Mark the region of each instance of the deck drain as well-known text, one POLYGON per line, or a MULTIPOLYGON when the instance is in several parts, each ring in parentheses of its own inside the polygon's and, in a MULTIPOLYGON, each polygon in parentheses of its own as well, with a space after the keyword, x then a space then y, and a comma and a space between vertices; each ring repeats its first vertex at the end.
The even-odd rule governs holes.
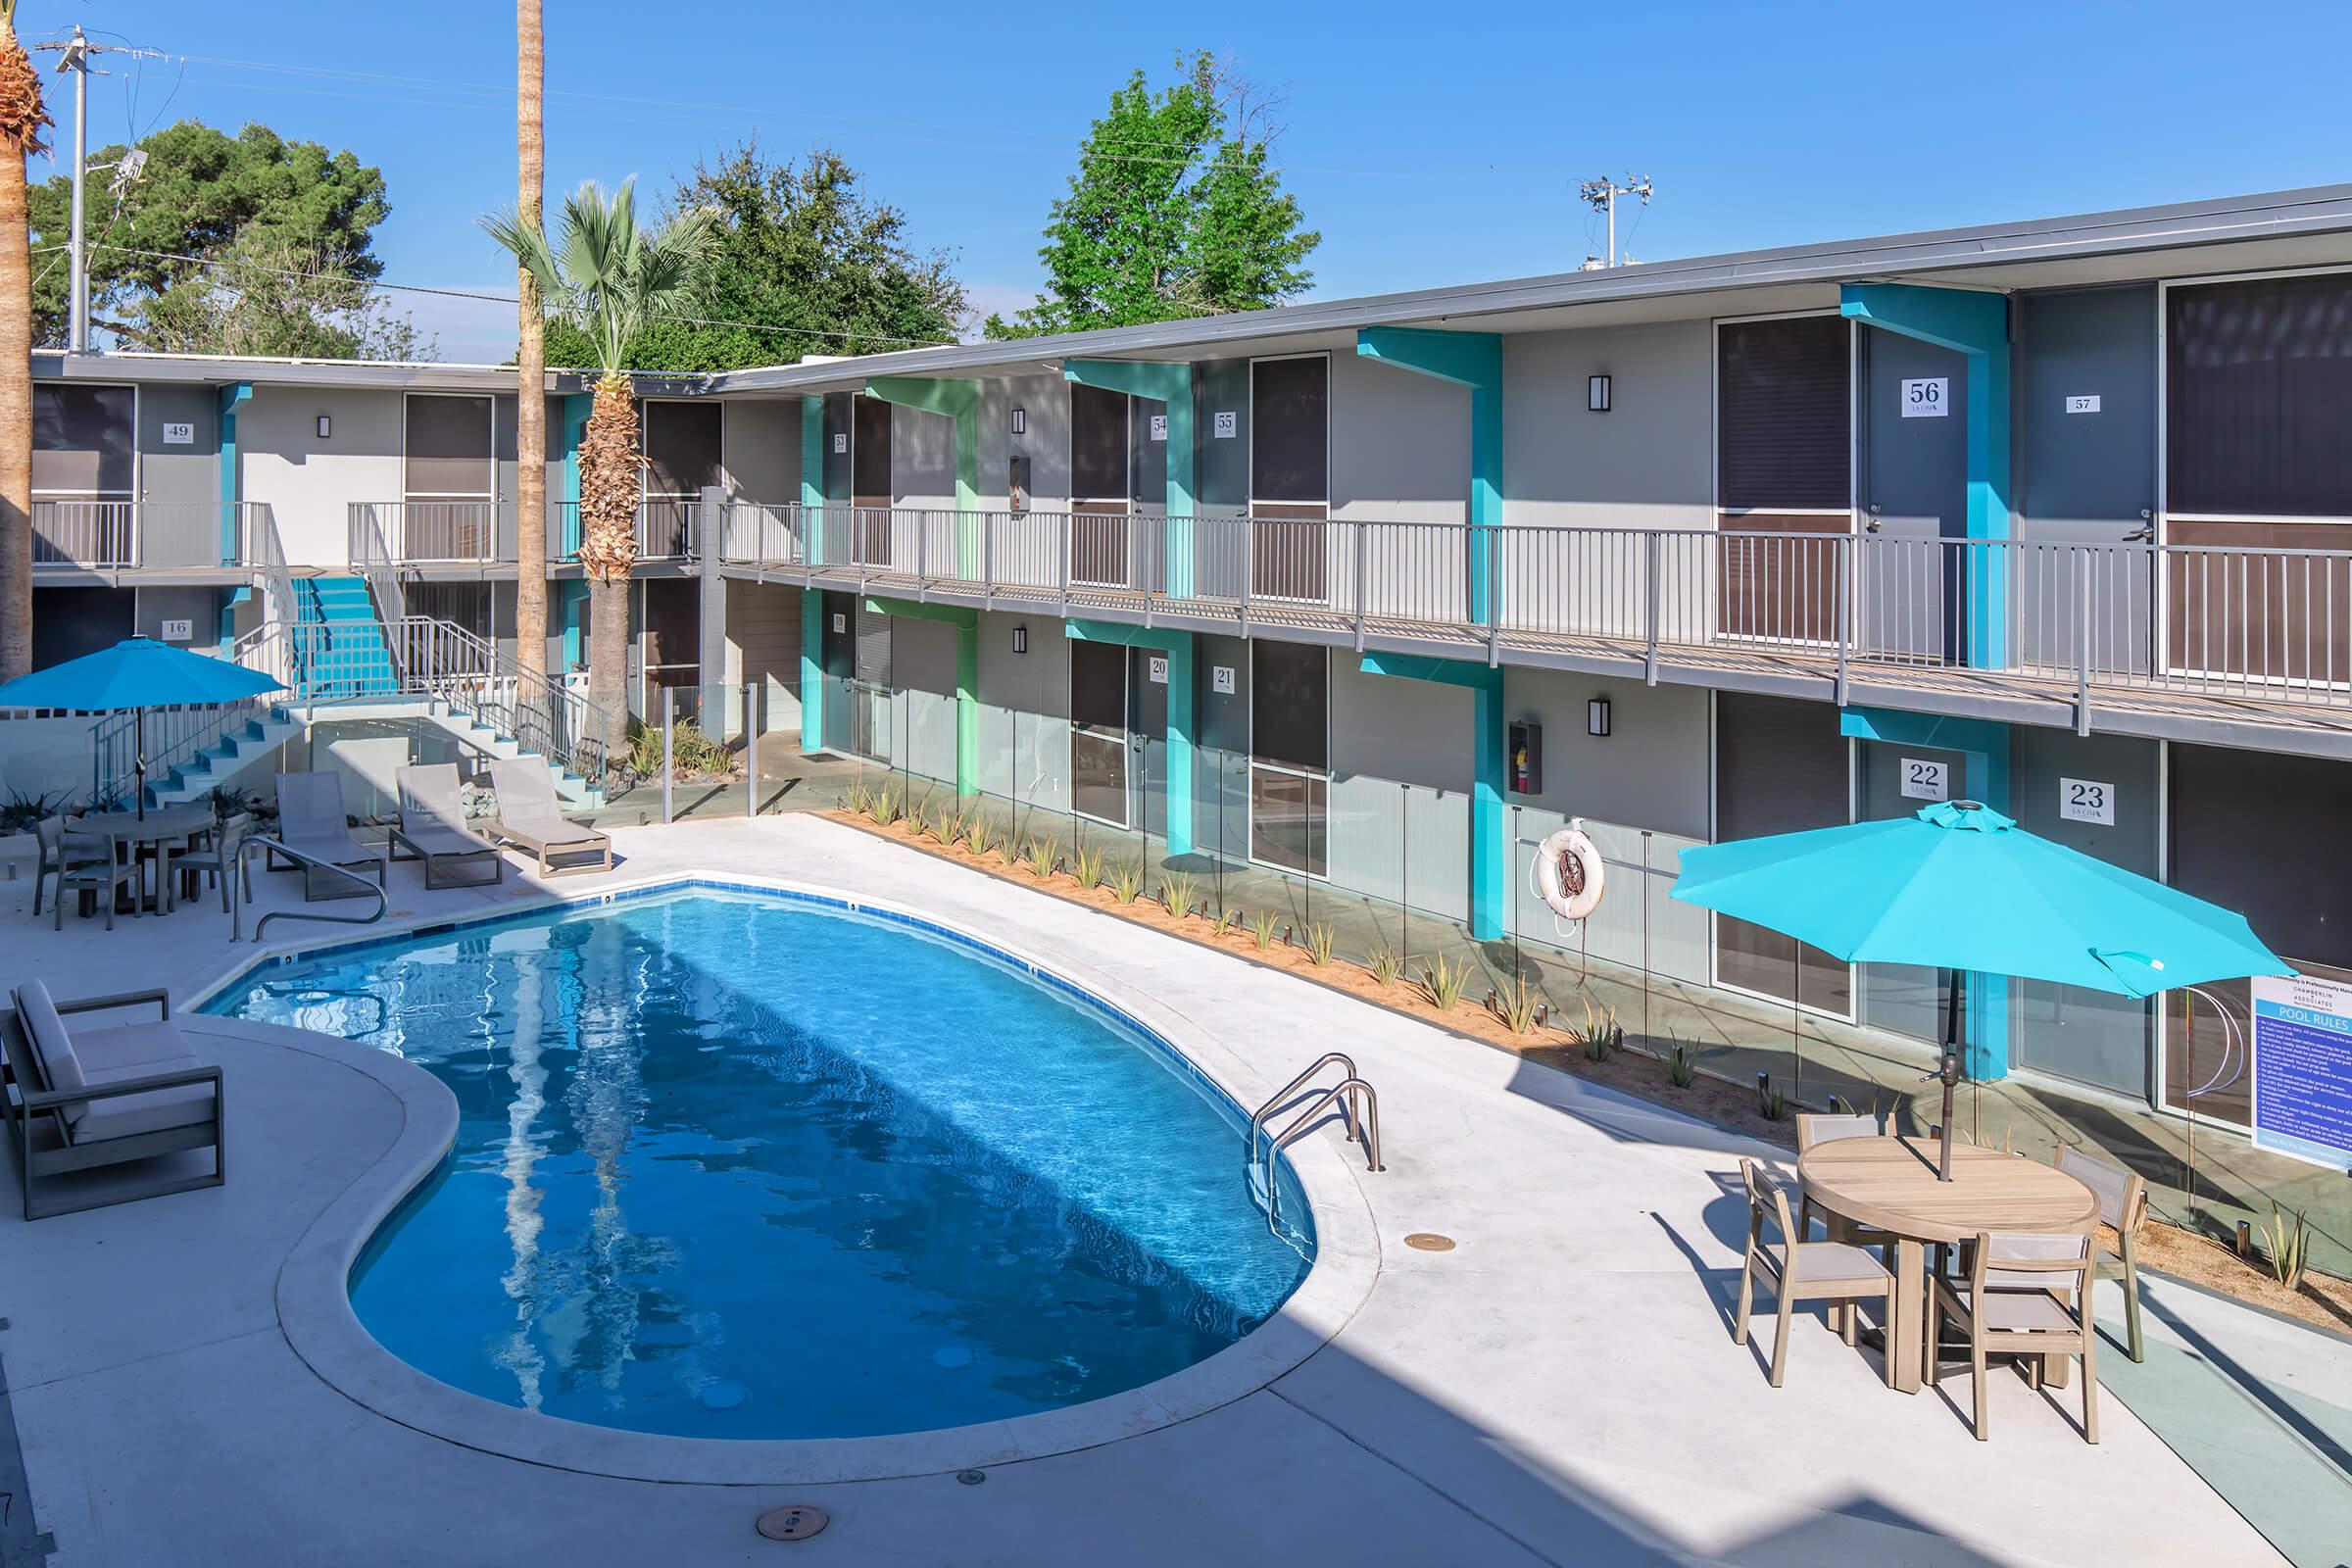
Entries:
POLYGON ((958 1471, 956 1476, 958 1483, 968 1486, 975 1486, 983 1484, 987 1478, 985 1471, 980 1469, 964 1469, 958 1471))
POLYGON ((1449 1237, 1438 1233, 1416 1232, 1404 1236, 1404 1245, 1415 1250, 1436 1252, 1451 1251, 1457 1244, 1449 1237))
POLYGON ((769 1510, 760 1516, 756 1526, 760 1535, 770 1540, 788 1542, 807 1540, 820 1534, 829 1524, 829 1515, 825 1510, 811 1505, 788 1505, 769 1510))

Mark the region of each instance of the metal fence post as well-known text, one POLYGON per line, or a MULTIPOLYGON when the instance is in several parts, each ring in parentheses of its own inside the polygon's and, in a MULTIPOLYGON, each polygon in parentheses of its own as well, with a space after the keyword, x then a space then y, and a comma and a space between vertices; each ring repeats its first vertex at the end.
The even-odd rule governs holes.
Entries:
POLYGON ((1658 683, 1659 612, 1661 590, 1662 537, 1655 529, 1645 532, 1645 635, 1644 677, 1646 685, 1653 687, 1658 683))
POLYGON ((1070 557, 1074 539, 1074 514, 1064 513, 1062 516, 1061 537, 1059 552, 1059 591, 1061 613, 1066 620, 1069 610, 1070 557))
POLYGON ((993 555, 994 512, 984 512, 981 518, 982 530, 981 569, 984 603, 982 608, 993 610, 994 577, 993 568, 993 555))
POLYGON ((664 684, 662 691, 662 823, 668 826, 673 820, 673 800, 674 688, 664 684))
POLYGON ((1358 519, 1351 524, 1354 559, 1354 651, 1359 654, 1364 650, 1364 617, 1366 571, 1365 561, 1365 523, 1358 519))
POLYGON ((760 786, 759 752, 759 723, 760 700, 764 692, 764 683, 746 682, 743 691, 744 729, 746 739, 747 817, 755 818, 759 815, 760 786))
POLYGON ((1500 577, 1500 560, 1503 545, 1502 530, 1494 526, 1474 523, 1472 527, 1482 529, 1487 545, 1488 585, 1486 609, 1489 631, 1489 663, 1491 668, 1499 665, 1499 633, 1502 619, 1499 591, 1500 577))
POLYGON ((1837 649, 1836 702, 1840 709, 1848 705, 1848 662, 1851 634, 1851 549, 1854 541, 1850 535, 1836 539, 1837 649))
POLYGON ((2076 732, 2080 736, 2088 736, 2091 727, 2088 700, 2091 639, 2092 589, 2088 555, 2077 549, 2079 586, 2077 610, 2078 623, 2078 703, 2076 732))

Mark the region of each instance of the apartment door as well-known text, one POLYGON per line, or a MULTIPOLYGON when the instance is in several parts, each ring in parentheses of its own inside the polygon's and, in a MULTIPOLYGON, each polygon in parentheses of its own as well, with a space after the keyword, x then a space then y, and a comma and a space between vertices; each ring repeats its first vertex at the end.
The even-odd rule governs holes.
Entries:
POLYGON ((637 585, 642 596, 641 710, 650 718, 659 716, 662 687, 682 688, 689 702, 700 677, 700 580, 689 577, 638 578, 637 585))
MULTIPOLYGON (((1851 532, 1852 326, 1838 316, 1814 315, 1720 322, 1717 329, 1716 409, 1717 574, 1716 632, 1725 637, 1782 643, 1825 642, 1836 636, 1838 537, 1851 532)), ((1671 558, 1661 561, 1668 596, 1680 593, 1675 577, 1696 575, 1697 564, 1671 558)))
POLYGON ((861 395, 854 398, 851 477, 858 563, 885 566, 892 564, 892 509, 894 502, 891 404, 861 395))
POLYGON ((721 407, 710 402, 654 400, 643 404, 644 467, 640 552, 651 559, 676 559, 692 555, 697 514, 704 488, 721 483, 721 407))
POLYGON ((1081 384, 1071 384, 1070 579, 1074 585, 1124 587, 1129 583, 1130 524, 1129 399, 1125 394, 1081 384))
MULTIPOLYGON (((1946 749, 1875 741, 1856 742, 1856 820, 1886 820, 1912 815, 1932 801, 1975 799, 1985 781, 1972 777, 1967 754, 1946 749)), ((1872 962, 1854 966, 1857 1011, 1860 1022, 1928 1043, 1942 1040, 1946 971, 1931 966, 1872 962)))
POLYGON ((1136 771, 1131 722, 1130 650, 1124 646, 1073 639, 1070 643, 1070 785, 1072 809, 1079 814, 1123 829, 1133 826, 1131 783, 1136 771))
POLYGON ((1968 584, 1984 573, 1961 542, 1967 538, 1966 361, 1953 351, 1883 330, 1868 330, 1861 337, 1865 373, 1860 421, 1863 530, 1856 565, 1858 634, 1866 647, 1883 657, 1955 665, 1965 662, 1968 584))
POLYGON ((855 662, 850 738, 851 750, 862 757, 889 764, 898 760, 894 716, 899 706, 893 683, 893 630, 890 616, 870 611, 859 601, 855 608, 855 662))
POLYGON ((843 592, 826 591, 821 594, 823 618, 820 635, 820 660, 824 677, 821 695, 822 735, 828 749, 852 750, 853 686, 857 676, 857 596, 843 592))
POLYGON ((1254 361, 1251 366, 1250 437, 1251 597, 1320 603, 1330 598, 1328 519, 1330 512, 1329 356, 1315 355, 1254 361))

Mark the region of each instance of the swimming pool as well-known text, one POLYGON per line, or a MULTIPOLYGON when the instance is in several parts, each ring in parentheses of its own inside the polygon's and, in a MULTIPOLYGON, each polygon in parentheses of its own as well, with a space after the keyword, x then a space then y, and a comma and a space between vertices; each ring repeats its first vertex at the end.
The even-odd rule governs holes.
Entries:
MULTIPOLYGON (((1311 1231, 1272 1236, 1245 1179, 1241 1112, 1170 1048, 1100 1003, 953 934, 795 895, 694 887, 353 947, 252 971, 206 1004, 204 1011, 323 1030, 396 1052, 437 1075, 458 1097, 461 1128, 445 1166, 381 1230, 351 1274, 353 1308, 383 1347, 442 1382, 511 1405, 631 1431, 708 1438, 853 1437, 935 1429, 1050 1410, 1141 1386, 1215 1353, 1271 1316, 1308 1272, 1311 1231)), ((1281 1212, 1306 1226, 1307 1205, 1286 1167, 1281 1212)))

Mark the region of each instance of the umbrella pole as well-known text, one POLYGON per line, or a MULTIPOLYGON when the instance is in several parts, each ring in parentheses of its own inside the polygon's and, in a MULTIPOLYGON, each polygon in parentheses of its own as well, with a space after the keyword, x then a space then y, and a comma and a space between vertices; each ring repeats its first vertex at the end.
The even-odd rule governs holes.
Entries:
POLYGON ((143 823, 144 811, 144 752, 143 729, 144 708, 134 710, 134 752, 135 807, 136 818, 143 823))
POLYGON ((1965 1009, 1965 971, 1954 968, 1951 972, 1943 1055, 1936 1075, 1942 1083, 1938 1180, 1945 1182, 1951 1181, 1951 1159, 1956 1084, 1959 1076, 1960 1059, 1959 1051, 1960 1020, 1965 1009))

